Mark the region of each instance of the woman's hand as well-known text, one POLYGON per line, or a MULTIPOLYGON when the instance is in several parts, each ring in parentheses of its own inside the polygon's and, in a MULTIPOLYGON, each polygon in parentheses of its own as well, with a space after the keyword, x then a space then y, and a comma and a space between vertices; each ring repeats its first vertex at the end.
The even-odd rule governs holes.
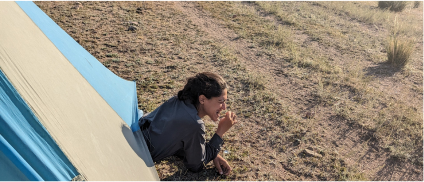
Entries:
POLYGON ((218 154, 216 158, 213 161, 213 162, 219 173, 220 174, 228 175, 231 171, 232 170, 227 161, 218 154))
POLYGON ((216 134, 217 134, 222 138, 225 132, 227 132, 233 125, 237 123, 237 117, 234 112, 229 111, 225 114, 227 115, 219 121, 218 128, 216 132, 216 134))

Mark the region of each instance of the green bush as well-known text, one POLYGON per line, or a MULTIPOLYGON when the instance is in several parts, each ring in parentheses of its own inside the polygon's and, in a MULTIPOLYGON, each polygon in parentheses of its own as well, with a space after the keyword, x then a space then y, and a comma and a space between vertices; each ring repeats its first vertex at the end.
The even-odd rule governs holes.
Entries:
POLYGON ((406 1, 379 1, 378 3, 378 7, 381 9, 389 9, 390 11, 399 12, 403 11, 407 5, 409 3, 406 1))
POLYGON ((413 51, 413 42, 406 39, 402 39, 398 37, 395 36, 390 38, 386 46, 387 55, 388 59, 388 63, 389 63, 393 66, 399 68, 404 67, 409 61, 413 51))

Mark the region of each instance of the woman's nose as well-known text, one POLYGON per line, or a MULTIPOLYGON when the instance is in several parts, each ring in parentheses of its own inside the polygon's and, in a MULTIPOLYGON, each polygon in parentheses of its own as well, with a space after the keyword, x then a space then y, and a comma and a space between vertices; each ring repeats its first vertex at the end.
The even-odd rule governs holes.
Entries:
POLYGON ((226 103, 223 103, 222 105, 222 109, 225 110, 226 110, 226 103))

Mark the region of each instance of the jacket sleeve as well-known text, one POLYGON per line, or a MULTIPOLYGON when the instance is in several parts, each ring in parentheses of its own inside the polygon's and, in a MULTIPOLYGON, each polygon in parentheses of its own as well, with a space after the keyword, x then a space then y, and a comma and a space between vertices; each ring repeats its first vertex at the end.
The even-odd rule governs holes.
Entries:
POLYGON ((199 172, 203 170, 207 163, 216 158, 221 148, 223 141, 220 136, 215 133, 209 142, 206 142, 205 137, 205 128, 203 123, 196 133, 184 141, 184 151, 185 155, 184 162, 185 166, 191 171, 195 172, 199 172))

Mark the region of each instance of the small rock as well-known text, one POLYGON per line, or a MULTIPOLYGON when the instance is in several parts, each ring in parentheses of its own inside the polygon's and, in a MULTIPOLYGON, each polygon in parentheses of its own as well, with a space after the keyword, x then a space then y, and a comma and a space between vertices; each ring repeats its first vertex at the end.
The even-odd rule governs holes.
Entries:
POLYGON ((322 158, 322 155, 317 153, 313 151, 308 149, 304 149, 304 151, 303 152, 307 155, 319 158, 322 158))
POLYGON ((81 3, 82 2, 76 2, 75 7, 74 5, 73 9, 77 9, 78 10, 84 7, 83 6, 81 3))
POLYGON ((315 112, 307 112, 305 115, 306 118, 310 119, 314 117, 315 116, 315 112))
POLYGON ((139 25, 139 23, 134 21, 130 21, 129 24, 132 25, 139 25))
POLYGON ((337 147, 339 147, 339 144, 335 141, 331 142, 337 147))
POLYGON ((129 27, 127 31, 136 31, 138 29, 134 26, 129 26, 129 27))
POLYGON ((333 151, 333 152, 336 156, 339 155, 338 151, 336 150, 333 151))
POLYGON ((140 24, 138 22, 132 21, 127 21, 129 22, 126 22, 123 24, 132 25, 138 26, 140 24))
POLYGON ((300 139, 295 139, 295 141, 293 143, 294 146, 296 146, 300 145, 301 141, 300 139))
POLYGON ((142 8, 140 7, 138 7, 136 11, 136 13, 142 14, 143 12, 142 13, 142 8))

